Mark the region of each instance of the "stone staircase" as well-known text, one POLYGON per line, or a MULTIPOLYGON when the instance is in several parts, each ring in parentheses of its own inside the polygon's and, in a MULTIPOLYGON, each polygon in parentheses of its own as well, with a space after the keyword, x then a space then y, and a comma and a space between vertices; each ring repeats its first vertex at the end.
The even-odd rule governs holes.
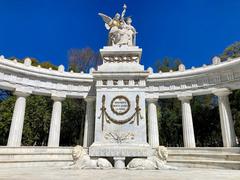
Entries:
POLYGON ((173 147, 175 148, 168 148, 169 155, 168 162, 171 165, 179 167, 208 168, 229 169, 240 169, 240 148, 218 148, 216 147, 212 148, 208 147, 202 148, 179 148, 173 147))
MULTIPOLYGON (((169 147, 168 150, 169 154, 168 163, 170 165, 179 167, 204 168, 236 169, 240 169, 240 148, 203 148, 185 148, 169 147)), ((21 147, 15 148, 3 146, 0 149, 0 167, 12 167, 47 166, 54 166, 63 167, 72 162, 72 158, 71 154, 72 150, 72 147, 61 147, 57 148, 41 147, 21 147)))
POLYGON ((40 166, 65 166, 71 162, 72 162, 72 147, 48 148, 50 147, 0 147, 0 167, 19 167, 40 166))

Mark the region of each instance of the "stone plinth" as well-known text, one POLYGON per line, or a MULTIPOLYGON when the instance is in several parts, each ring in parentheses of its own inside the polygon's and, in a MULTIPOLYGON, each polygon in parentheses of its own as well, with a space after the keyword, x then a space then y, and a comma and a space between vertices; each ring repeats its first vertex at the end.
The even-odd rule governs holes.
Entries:
POLYGON ((144 146, 139 145, 123 144, 108 144, 108 145, 101 143, 100 144, 94 143, 89 149, 89 155, 95 157, 146 157, 152 154, 153 152, 152 148, 148 145, 147 144, 144 146))
POLYGON ((147 134, 145 104, 145 95, 146 79, 149 73, 145 71, 143 66, 139 64, 142 50, 137 47, 116 47, 104 47, 100 52, 104 62, 103 65, 99 66, 97 71, 92 72, 93 76, 96 80, 96 105, 94 141, 89 150, 90 156, 126 157, 127 156, 132 157, 141 156, 146 156, 147 152, 146 149, 150 147, 147 141, 147 134), (145 152, 141 152, 141 147, 145 148, 145 152))

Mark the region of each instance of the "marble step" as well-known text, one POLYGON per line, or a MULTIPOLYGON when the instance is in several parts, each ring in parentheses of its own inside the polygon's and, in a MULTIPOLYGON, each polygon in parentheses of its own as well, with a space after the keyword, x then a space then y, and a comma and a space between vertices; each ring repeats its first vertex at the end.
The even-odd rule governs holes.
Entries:
MULTIPOLYGON (((179 167, 192 167, 215 168, 236 169, 240 169, 240 148, 195 148, 197 149, 189 148, 168 148, 169 156, 168 163, 179 167)), ((61 147, 57 148, 39 147, 22 147, 16 148, 4 147, 0 147, 0 167, 14 167, 37 166, 55 166, 62 167, 72 162, 72 157, 71 155, 72 151, 72 147, 61 147)))
POLYGON ((47 154, 36 154, 32 153, 32 154, 0 154, 0 163, 2 163, 4 161, 22 161, 37 161, 46 160, 44 159, 51 161, 57 161, 61 160, 66 161, 66 160, 68 161, 72 160, 72 155, 70 154, 55 154, 51 153, 47 154))
POLYGON ((240 147, 233 147, 229 148, 219 147, 201 147, 193 148, 177 147, 167 147, 168 151, 170 154, 173 153, 179 152, 183 153, 187 152, 185 153, 212 153, 210 152, 217 153, 229 154, 231 153, 236 154, 240 154, 240 147))
POLYGON ((168 163, 179 167, 189 167, 194 168, 192 167, 201 168, 213 168, 234 169, 240 169, 240 149, 239 147, 229 148, 185 148, 180 147, 182 148, 168 148, 169 157, 168 159, 168 163))
POLYGON ((61 167, 66 165, 72 162, 72 147, 48 148, 50 147, 7 147, 3 146, 5 147, 0 147, 0 166, 3 167, 19 167, 40 166, 57 166, 61 167))
POLYGON ((37 161, 0 161, 0 167, 10 167, 8 168, 15 167, 57 167, 61 168, 66 167, 70 164, 72 163, 72 161, 68 161, 60 160, 58 161, 54 160, 56 161, 48 160, 41 160, 37 161))
POLYGON ((234 161, 240 161, 240 154, 234 154, 220 153, 222 154, 214 153, 169 153, 169 155, 168 159, 171 160, 179 160, 183 159, 192 160, 217 160, 234 161))
POLYGON ((231 169, 240 170, 240 161, 233 161, 215 160, 187 160, 181 159, 183 160, 168 160, 168 165, 179 167, 181 170, 181 167, 187 168, 185 167, 192 168, 208 168, 225 169, 231 169))
POLYGON ((12 147, 0 146, 0 155, 3 154, 27 154, 25 153, 31 154, 31 153, 35 154, 39 153, 41 154, 58 153, 71 153, 73 148, 74 147, 55 147, 37 146, 30 146, 12 147))

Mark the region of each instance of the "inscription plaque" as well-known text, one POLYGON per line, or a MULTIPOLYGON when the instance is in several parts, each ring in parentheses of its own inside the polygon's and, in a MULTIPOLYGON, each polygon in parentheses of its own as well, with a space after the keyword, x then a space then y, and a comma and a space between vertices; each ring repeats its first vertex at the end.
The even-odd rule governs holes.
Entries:
POLYGON ((123 115, 127 113, 129 111, 130 107, 130 103, 128 99, 129 98, 127 98, 124 96, 116 96, 111 102, 111 109, 113 112, 114 113, 118 115, 123 115))

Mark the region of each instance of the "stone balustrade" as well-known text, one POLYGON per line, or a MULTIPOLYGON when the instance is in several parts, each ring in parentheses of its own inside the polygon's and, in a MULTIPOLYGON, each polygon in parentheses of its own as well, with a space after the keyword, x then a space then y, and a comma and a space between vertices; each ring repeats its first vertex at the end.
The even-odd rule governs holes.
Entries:
POLYGON ((51 96, 51 94, 58 93, 64 93, 68 97, 79 98, 83 98, 87 96, 93 83, 93 79, 91 74, 81 73, 73 73, 64 71, 64 66, 60 65, 57 70, 47 69, 39 67, 31 66, 30 58, 25 59, 24 63, 20 63, 15 60, 9 60, 2 57, 0 60, 0 88, 8 90, 13 91, 18 88, 26 88, 34 94, 39 95, 51 96))

